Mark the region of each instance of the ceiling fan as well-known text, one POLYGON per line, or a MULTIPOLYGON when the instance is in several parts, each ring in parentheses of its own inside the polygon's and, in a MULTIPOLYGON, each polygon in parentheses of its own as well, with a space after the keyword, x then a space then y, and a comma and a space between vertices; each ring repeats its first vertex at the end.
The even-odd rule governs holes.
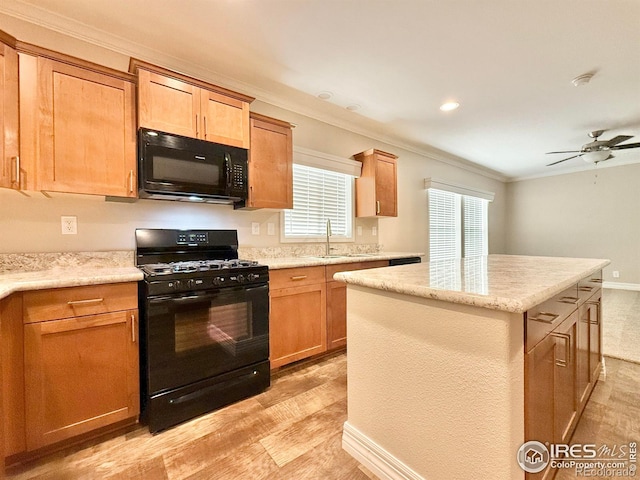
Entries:
POLYGON ((640 143, 633 143, 621 145, 620 144, 632 138, 634 136, 624 135, 619 135, 607 141, 597 139, 606 131, 604 130, 597 130, 589 133, 588 136, 595 140, 582 146, 580 150, 566 151, 547 152, 547 154, 567 153, 577 153, 577 154, 549 164, 546 166, 552 166, 574 158, 581 157, 586 161, 590 163, 596 163, 614 158, 610 151, 617 150, 635 148, 640 147, 640 143))

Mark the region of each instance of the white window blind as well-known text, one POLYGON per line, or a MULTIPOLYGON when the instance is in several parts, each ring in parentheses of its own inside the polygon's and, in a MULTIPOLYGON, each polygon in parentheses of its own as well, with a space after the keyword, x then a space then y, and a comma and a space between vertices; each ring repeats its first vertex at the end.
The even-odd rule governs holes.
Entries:
POLYGON ((447 191, 429 188, 428 193, 429 228, 429 241, 430 261, 454 258, 469 257, 488 254, 488 200, 480 198, 447 191))
POLYGON ((468 257, 484 255, 488 255, 488 239, 487 222, 488 200, 470 196, 463 196, 462 200, 463 212, 463 236, 464 240, 463 251, 463 256, 468 257))
POLYGON ((460 223, 460 195, 440 190, 433 189, 429 189, 429 213, 430 261, 449 258, 459 258, 461 255, 461 231, 459 227, 460 223))
POLYGON ((284 238, 312 238, 325 237, 327 220, 331 220, 332 237, 338 237, 351 238, 353 218, 352 209, 352 192, 353 178, 349 175, 302 165, 293 164, 293 209, 284 211, 284 238))

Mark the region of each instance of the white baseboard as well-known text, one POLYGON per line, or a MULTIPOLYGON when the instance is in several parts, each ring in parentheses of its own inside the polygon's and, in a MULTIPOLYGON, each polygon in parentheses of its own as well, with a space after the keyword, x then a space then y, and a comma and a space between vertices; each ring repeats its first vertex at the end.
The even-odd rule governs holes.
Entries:
POLYGON ((382 480, 425 480, 425 479, 388 452, 374 442, 361 432, 345 421, 343 430, 342 443, 343 449, 382 480))
POLYGON ((614 282, 606 281, 602 283, 603 288, 612 289, 630 290, 635 291, 640 291, 640 284, 630 283, 614 282))

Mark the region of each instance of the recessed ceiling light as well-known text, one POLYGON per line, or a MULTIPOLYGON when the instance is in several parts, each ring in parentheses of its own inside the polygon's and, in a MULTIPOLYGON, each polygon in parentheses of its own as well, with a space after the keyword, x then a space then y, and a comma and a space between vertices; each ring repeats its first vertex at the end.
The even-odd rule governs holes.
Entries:
POLYGON ((360 105, 354 104, 344 107, 348 110, 351 111, 356 111, 360 109, 361 108, 360 105))
POLYGON ((456 109, 461 105, 457 102, 451 101, 453 102, 447 102, 443 104, 439 107, 441 111, 451 111, 456 109))
POLYGON ((331 98, 333 95, 332 93, 327 91, 323 91, 318 94, 317 97, 323 100, 327 100, 331 98))

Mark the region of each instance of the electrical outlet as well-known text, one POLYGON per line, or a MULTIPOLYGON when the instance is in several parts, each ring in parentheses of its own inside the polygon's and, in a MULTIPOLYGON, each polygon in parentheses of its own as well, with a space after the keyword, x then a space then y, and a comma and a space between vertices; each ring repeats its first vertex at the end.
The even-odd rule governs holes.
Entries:
POLYGON ((260 224, 257 222, 252 222, 251 227, 252 236, 253 235, 260 235, 260 224))
POLYGON ((372 234, 373 236, 377 236, 377 227, 373 226, 375 227, 372 227, 372 234))
POLYGON ((267 223, 267 234, 271 236, 275 235, 275 224, 273 223, 267 223))
POLYGON ((61 216, 61 233, 64 235, 77 235, 77 216, 61 216))
POLYGON ((357 236, 362 236, 362 226, 357 226, 357 236))
POLYGON ((613 271, 612 274, 613 278, 619 278, 620 276, 620 272, 618 271, 613 271))

